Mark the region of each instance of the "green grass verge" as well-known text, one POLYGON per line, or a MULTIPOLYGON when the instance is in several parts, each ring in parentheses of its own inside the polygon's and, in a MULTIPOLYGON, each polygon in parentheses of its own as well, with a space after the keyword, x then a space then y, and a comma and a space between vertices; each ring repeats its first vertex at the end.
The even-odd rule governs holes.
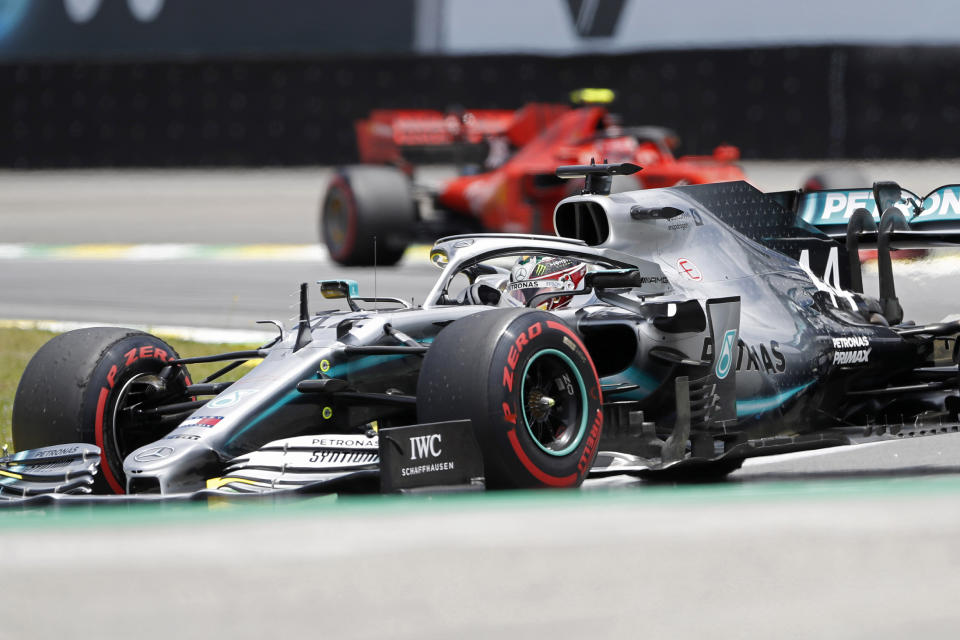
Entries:
MULTIPOLYGON (((0 445, 7 444, 12 452, 14 448, 11 433, 11 420, 14 397, 20 378, 30 359, 41 346, 57 334, 53 332, 32 329, 0 328, 0 445)), ((199 343, 163 337, 183 357, 191 357, 254 348, 260 345, 214 344, 199 343)), ((191 376, 194 380, 198 380, 222 367, 226 362, 189 366, 191 376)), ((253 363, 249 363, 221 380, 235 379, 245 373, 253 363)))

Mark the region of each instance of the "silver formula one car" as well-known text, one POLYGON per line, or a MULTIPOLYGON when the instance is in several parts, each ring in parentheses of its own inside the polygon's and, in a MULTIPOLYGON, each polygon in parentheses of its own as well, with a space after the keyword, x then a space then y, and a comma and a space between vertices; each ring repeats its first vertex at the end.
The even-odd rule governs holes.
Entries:
POLYGON ((486 234, 442 238, 430 258, 442 271, 420 307, 398 299, 362 297, 351 280, 321 281, 322 296, 348 308, 310 312, 303 284, 299 324, 259 349, 183 360, 163 341, 146 333, 109 328, 82 329, 53 338, 30 362, 18 388, 12 421, 17 454, 2 461, 0 484, 4 496, 81 492, 181 495, 200 492, 393 491, 442 486, 513 488, 579 486, 588 475, 631 474, 643 477, 722 477, 753 456, 958 430, 957 321, 917 327, 903 321, 890 270, 891 248, 955 242, 957 187, 945 187, 923 199, 881 182, 867 196, 860 192, 762 193, 743 181, 609 194, 610 177, 639 169, 627 164, 560 167, 560 177, 586 177, 585 191, 558 204, 554 219, 557 236, 486 234), (879 245, 881 300, 863 296, 857 249, 870 242, 879 245), (206 380, 192 381, 186 367, 198 361, 232 362, 206 380), (252 357, 263 361, 236 382, 217 382, 223 374, 252 357))

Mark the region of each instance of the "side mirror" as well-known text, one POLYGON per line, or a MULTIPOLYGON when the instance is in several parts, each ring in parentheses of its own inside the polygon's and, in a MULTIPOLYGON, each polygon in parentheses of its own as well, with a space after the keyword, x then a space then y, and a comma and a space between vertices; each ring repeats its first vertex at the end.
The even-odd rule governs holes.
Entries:
POLYGON ((326 280, 317 282, 320 286, 321 294, 325 299, 332 299, 351 298, 359 296, 359 286, 357 281, 351 280, 326 280))
POLYGON ((619 270, 606 270, 590 272, 585 275, 584 283, 587 287, 591 287, 596 289, 619 288, 626 288, 639 287, 643 282, 643 277, 640 271, 636 269, 621 269, 619 270))
POLYGON ((597 290, 626 288, 633 289, 636 294, 643 296, 652 296, 661 295, 672 290, 669 280, 657 266, 651 265, 645 270, 634 268, 601 270, 586 273, 583 286, 597 290))
POLYGON ((630 210, 630 215, 632 219, 639 220, 671 219, 678 216, 683 215, 684 211, 674 207, 658 207, 654 208, 644 207, 640 205, 634 205, 630 210))

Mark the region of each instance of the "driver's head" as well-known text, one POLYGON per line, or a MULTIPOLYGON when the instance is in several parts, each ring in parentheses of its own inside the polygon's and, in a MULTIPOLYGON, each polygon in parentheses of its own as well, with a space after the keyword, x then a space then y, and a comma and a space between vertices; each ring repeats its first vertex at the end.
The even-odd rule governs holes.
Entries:
MULTIPOLYGON (((510 281, 507 286, 507 297, 517 304, 524 306, 539 294, 558 291, 570 291, 579 289, 586 271, 586 265, 582 262, 565 257, 521 256, 515 263, 511 271, 510 281)), ((537 305, 541 309, 552 310, 566 307, 573 297, 568 295, 550 298, 537 305)))

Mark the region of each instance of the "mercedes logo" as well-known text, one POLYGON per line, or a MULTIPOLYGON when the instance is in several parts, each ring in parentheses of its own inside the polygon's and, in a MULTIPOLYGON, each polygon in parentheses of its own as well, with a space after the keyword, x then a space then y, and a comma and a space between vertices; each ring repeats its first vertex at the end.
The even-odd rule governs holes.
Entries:
POLYGON ((166 457, 173 453, 174 449, 168 446, 161 446, 143 450, 134 457, 135 461, 144 462, 161 459, 166 457))

